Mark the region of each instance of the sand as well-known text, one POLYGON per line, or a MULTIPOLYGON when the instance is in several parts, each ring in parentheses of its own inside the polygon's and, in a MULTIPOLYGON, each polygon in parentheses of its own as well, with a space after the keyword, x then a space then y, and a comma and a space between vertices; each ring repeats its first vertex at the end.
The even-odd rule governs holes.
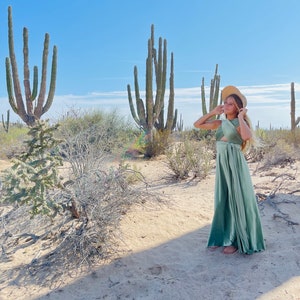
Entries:
POLYGON ((244 255, 237 253, 226 255, 219 249, 212 251, 206 248, 206 244, 213 213, 214 171, 202 181, 192 180, 177 182, 168 178, 168 169, 163 158, 154 160, 129 162, 140 170, 149 183, 149 190, 168 200, 166 204, 149 205, 135 207, 122 219, 121 228, 123 235, 120 244, 120 255, 112 260, 97 267, 92 271, 72 278, 66 277, 60 286, 40 286, 29 280, 22 280, 22 266, 30 262, 38 250, 35 244, 19 250, 11 258, 9 262, 0 261, 0 271, 20 267, 19 278, 3 278, 0 272, 0 299, 47 299, 51 300, 84 299, 164 299, 168 300, 203 299, 262 299, 300 299, 300 225, 292 225, 300 221, 300 192, 294 192, 300 188, 298 175, 299 163, 278 167, 259 172, 257 164, 249 164, 254 186, 256 192, 267 194, 276 191, 273 202, 279 202, 276 207, 286 215, 280 214, 275 207, 265 201, 259 206, 267 249, 263 252, 250 255, 244 255), (289 174, 296 179, 289 178, 283 174, 289 174))

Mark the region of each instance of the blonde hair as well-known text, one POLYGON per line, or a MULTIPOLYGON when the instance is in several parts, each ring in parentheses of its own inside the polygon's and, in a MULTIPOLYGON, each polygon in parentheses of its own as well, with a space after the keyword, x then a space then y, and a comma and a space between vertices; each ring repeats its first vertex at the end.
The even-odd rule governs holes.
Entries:
POLYGON ((241 148, 244 153, 251 149, 252 147, 257 148, 261 145, 260 141, 256 135, 254 130, 252 126, 252 124, 250 119, 246 114, 245 117, 245 121, 247 124, 251 132, 251 137, 249 140, 243 141, 241 148))

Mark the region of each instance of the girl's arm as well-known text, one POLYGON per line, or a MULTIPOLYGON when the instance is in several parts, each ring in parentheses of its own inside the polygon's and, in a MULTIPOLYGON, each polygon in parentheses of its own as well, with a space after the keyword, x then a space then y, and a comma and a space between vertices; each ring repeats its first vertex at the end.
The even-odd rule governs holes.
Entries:
POLYGON ((213 116, 222 114, 223 112, 223 105, 218 105, 220 106, 215 107, 212 111, 203 116, 193 123, 194 127, 202 129, 216 129, 220 126, 221 122, 221 120, 210 120, 213 116))

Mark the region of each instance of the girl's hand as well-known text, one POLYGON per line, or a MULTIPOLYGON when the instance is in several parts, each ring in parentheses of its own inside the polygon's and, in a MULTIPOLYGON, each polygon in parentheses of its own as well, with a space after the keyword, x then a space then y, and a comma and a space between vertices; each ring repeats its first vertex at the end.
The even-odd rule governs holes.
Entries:
POLYGON ((219 105, 215 107, 212 111, 213 114, 218 115, 223 114, 224 112, 224 105, 219 105))
POLYGON ((245 117, 247 112, 247 108, 241 108, 239 111, 238 117, 240 117, 244 118, 245 117))

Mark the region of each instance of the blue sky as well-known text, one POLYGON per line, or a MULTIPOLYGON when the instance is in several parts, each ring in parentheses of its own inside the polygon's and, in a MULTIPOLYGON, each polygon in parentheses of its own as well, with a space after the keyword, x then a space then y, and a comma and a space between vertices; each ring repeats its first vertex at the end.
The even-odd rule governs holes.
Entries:
MULTIPOLYGON (((128 83, 133 87, 133 67, 138 66, 140 87, 144 89, 145 75, 145 60, 147 53, 147 41, 150 35, 150 26, 154 23, 156 40, 160 37, 167 39, 168 47, 168 59, 174 52, 175 84, 175 106, 182 115, 185 126, 190 126, 201 114, 200 87, 203 76, 208 87, 217 63, 221 77, 221 87, 231 84, 239 87, 248 99, 249 114, 254 124, 260 123, 261 127, 290 127, 290 82, 296 82, 296 98, 300 104, 300 0, 221 0, 217 1, 203 0, 168 1, 160 0, 42 0, 0 0, 0 89, 1 113, 8 109, 5 76, 5 58, 8 54, 7 37, 7 6, 12 5, 16 55, 21 79, 23 63, 22 52, 22 27, 27 27, 29 31, 29 62, 32 69, 35 64, 41 69, 41 59, 44 35, 47 31, 50 35, 50 44, 49 65, 50 65, 53 45, 58 46, 58 70, 56 94, 54 103, 49 112, 50 118, 55 118, 71 108, 93 108, 106 109, 117 108, 124 115, 130 115, 127 97, 126 87, 128 83)), ((300 114, 300 105, 297 103, 296 116, 300 114)))

